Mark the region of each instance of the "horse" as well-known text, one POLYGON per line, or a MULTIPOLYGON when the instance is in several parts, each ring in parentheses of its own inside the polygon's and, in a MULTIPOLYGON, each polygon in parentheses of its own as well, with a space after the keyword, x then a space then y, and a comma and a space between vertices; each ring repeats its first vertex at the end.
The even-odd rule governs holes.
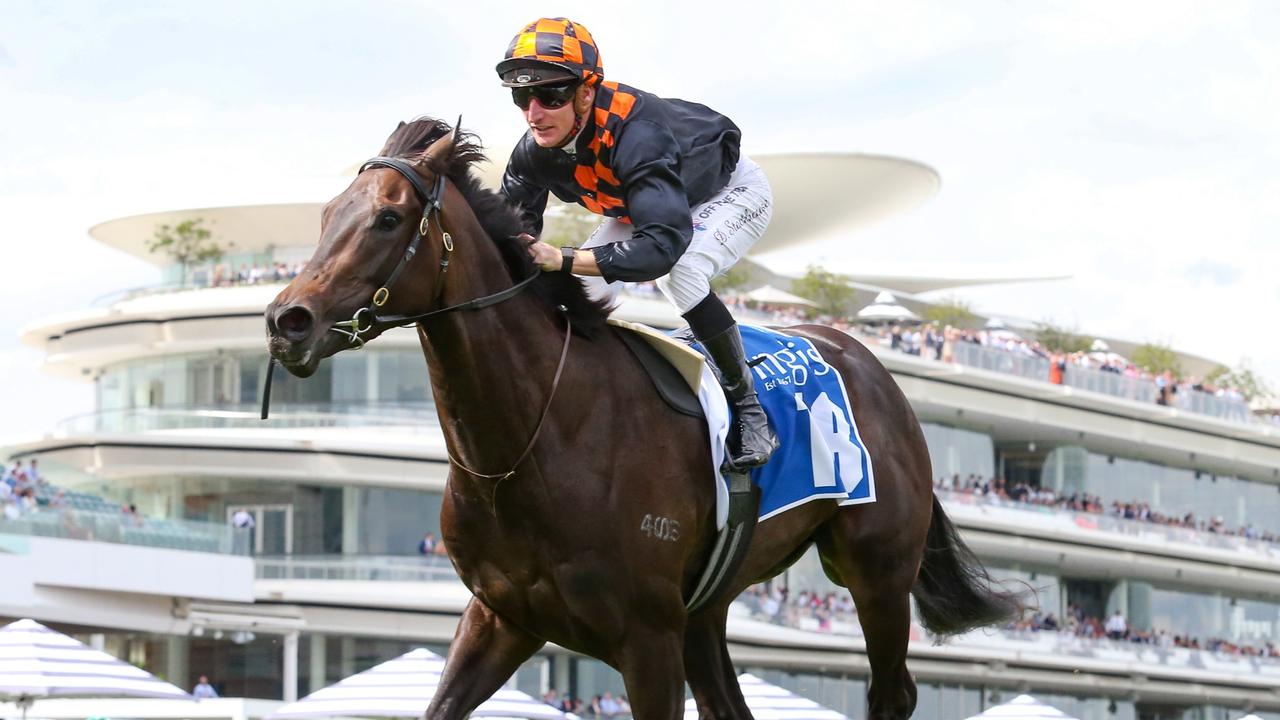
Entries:
POLYGON ((296 377, 308 377, 328 355, 363 345, 391 326, 412 324, 417 328, 451 465, 440 519, 443 539, 457 574, 473 595, 463 611, 439 687, 424 717, 460 720, 501 687, 519 666, 548 642, 599 659, 621 672, 637 720, 674 720, 682 715, 687 681, 703 718, 751 718, 738 685, 726 641, 727 608, 740 591, 782 572, 813 544, 828 578, 851 591, 861 621, 870 665, 869 718, 909 718, 917 691, 906 664, 913 594, 923 625, 937 637, 1005 621, 1023 609, 1018 595, 994 584, 960 538, 932 491, 930 460, 922 430, 903 393, 873 354, 849 335, 820 325, 798 325, 784 331, 810 340, 844 379, 878 485, 875 503, 839 506, 832 500, 816 500, 760 522, 726 592, 694 613, 685 608, 716 535, 709 431, 703 421, 675 412, 659 399, 639 362, 606 321, 611 308, 587 295, 580 280, 564 273, 541 274, 526 255, 525 222, 501 195, 480 186, 470 167, 485 157, 475 136, 428 117, 401 124, 345 190, 324 206, 318 247, 305 268, 266 308, 269 353, 296 377))

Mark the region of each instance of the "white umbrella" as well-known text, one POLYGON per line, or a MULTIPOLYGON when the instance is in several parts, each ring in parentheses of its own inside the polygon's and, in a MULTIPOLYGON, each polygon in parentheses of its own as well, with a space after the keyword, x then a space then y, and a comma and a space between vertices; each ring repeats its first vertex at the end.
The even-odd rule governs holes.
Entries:
POLYGON ((857 312, 857 318, 864 322, 900 322, 919 321, 919 316, 905 307, 898 304, 892 293, 885 291, 878 294, 873 304, 864 307, 857 312))
MULTIPOLYGON (((746 703, 755 720, 849 720, 846 716, 824 707, 813 701, 776 686, 769 684, 749 673, 738 675, 738 680, 746 703)), ((691 699, 686 701, 684 720, 697 720, 698 712, 695 701, 691 699)))
POLYGON ((764 285, 746 294, 746 299, 756 302, 780 305, 801 305, 811 307, 818 307, 817 303, 803 297, 795 295, 769 285, 764 285))
MULTIPOLYGON (((434 696, 444 669, 444 659, 424 648, 418 648, 311 694, 274 712, 269 718, 363 717, 421 717, 434 696)), ((522 718, 537 720, 564 720, 568 715, 517 690, 503 688, 471 713, 471 717, 522 718)))
POLYGON ((188 693, 134 666, 29 619, 21 619, 0 629, 0 697, 13 698, 25 714, 35 699, 49 697, 152 697, 190 699, 188 693))
POLYGON ((1024 694, 1018 696, 1006 703, 994 706, 977 715, 971 717, 966 720, 1077 720, 1071 716, 1053 707, 1043 703, 1029 695, 1024 694))

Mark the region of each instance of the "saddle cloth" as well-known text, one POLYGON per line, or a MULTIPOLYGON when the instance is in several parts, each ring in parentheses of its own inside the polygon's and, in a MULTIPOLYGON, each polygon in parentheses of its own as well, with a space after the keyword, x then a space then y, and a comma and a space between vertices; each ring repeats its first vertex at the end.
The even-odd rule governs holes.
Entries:
MULTIPOLYGON (((781 445, 768 464, 751 472, 752 481, 761 488, 760 521, 813 500, 834 498, 841 505, 875 502, 873 466, 859 435, 842 377, 826 362, 809 340, 754 326, 739 325, 747 357, 752 365, 757 393, 781 445)), ((720 471, 730 416, 726 397, 700 352, 692 352, 687 345, 647 326, 611 319, 609 323, 635 331, 672 363, 696 394, 708 423, 714 475, 717 479, 716 528, 723 528, 728 514, 728 482, 720 471)))

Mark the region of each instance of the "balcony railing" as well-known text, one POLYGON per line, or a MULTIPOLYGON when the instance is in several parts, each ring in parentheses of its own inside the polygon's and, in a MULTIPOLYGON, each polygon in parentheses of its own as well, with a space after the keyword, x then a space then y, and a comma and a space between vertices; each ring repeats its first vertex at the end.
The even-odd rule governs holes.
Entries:
POLYGON ((128 433, 186 429, 332 427, 394 427, 410 432, 428 432, 438 430, 438 417, 433 404, 405 402, 383 405, 356 403, 281 404, 273 407, 268 420, 260 420, 260 405, 228 405, 168 408, 138 408, 92 412, 65 418, 55 426, 54 433, 59 436, 98 433, 128 433))
POLYGON ((328 555, 291 555, 287 556, 259 556, 255 558, 255 578, 263 580, 313 580, 415 582, 458 581, 458 575, 447 557, 435 555, 424 556, 328 555))
POLYGON ((0 518, 0 534, 57 538, 222 554, 248 555, 250 546, 250 531, 217 523, 177 520, 165 520, 127 516, 122 513, 93 512, 69 508, 43 508, 14 519, 0 518))
POLYGON ((952 351, 955 362, 968 366, 1005 374, 1009 374, 1034 380, 1047 381, 1049 376, 1049 362, 1039 357, 1020 354, 967 342, 955 342, 952 351))
POLYGON ((1094 369, 1070 366, 1063 372, 1063 384, 1080 389, 1110 395, 1148 404, 1155 404, 1157 397, 1157 387, 1152 381, 1094 369))
POLYGON ((1079 512, 1050 506, 1016 502, 991 495, 982 495, 935 488, 937 495, 945 502, 966 505, 979 505, 1023 511, 1030 515, 1042 517, 1047 513, 1067 521, 1075 528, 1134 537, 1152 538, 1168 542, 1234 551, 1280 563, 1280 544, 1236 534, 1215 533, 1192 528, 1118 517, 1112 514, 1079 512))
MULTIPOLYGON (((1280 681, 1280 657, 1253 654, 1221 652, 1165 645, 1080 636, 1068 631, 996 629, 982 629, 951 639, 947 644, 948 649, 981 651, 984 655, 1000 651, 1047 658, 1061 658, 1064 663, 1083 660, 1131 665, 1134 669, 1154 665, 1164 668, 1227 676, 1273 677, 1280 681)), ((748 591, 731 603, 730 616, 743 618, 808 632, 862 638, 863 632, 856 613, 817 613, 809 608, 774 602, 770 605, 748 591)), ((913 616, 911 635, 912 642, 928 642, 927 636, 913 616)), ((1267 641, 1263 638, 1256 641, 1254 652, 1267 641)))
MULTIPOLYGON (((952 356, 957 364, 1047 382, 1050 375, 1050 362, 1041 357, 963 341, 952 342, 952 356)), ((1155 404, 1158 394, 1156 383, 1152 380, 1070 365, 1063 374, 1063 385, 1144 403, 1155 404)), ((1264 423, 1251 413, 1246 402, 1192 389, 1182 389, 1174 395, 1173 405, 1184 411, 1244 423, 1264 423)), ((200 275, 190 284, 160 284, 119 291, 97 299, 93 304, 100 306, 148 295, 208 289, 213 287, 206 276, 200 275)), ((777 319, 768 313, 738 307, 734 312, 746 321, 767 324, 777 319)), ((656 290, 641 287, 623 290, 624 294, 642 298, 658 297, 656 290)), ((278 285, 289 281, 267 277, 252 285, 278 285)), ((245 283, 221 284, 215 287, 248 287, 245 283)), ((195 424, 175 427, 219 427, 219 425, 195 424)), ((876 342, 876 338, 858 335, 863 341, 876 342)), ((161 427, 150 427, 145 429, 170 429, 161 427)))
MULTIPOLYGON (((968 342, 957 341, 952 344, 951 352, 955 363, 965 366, 1047 382, 1050 375, 1050 361, 1040 357, 968 342)), ((1155 380, 1126 376, 1122 374, 1068 365, 1063 374, 1063 385, 1147 404, 1156 404, 1159 393, 1155 380)), ((1210 393, 1186 387, 1178 389, 1173 395, 1172 406, 1191 413, 1205 415, 1242 423, 1266 423, 1249 412, 1248 404, 1244 400, 1220 397, 1210 393)), ((885 343, 882 339, 858 335, 865 342, 885 343)))

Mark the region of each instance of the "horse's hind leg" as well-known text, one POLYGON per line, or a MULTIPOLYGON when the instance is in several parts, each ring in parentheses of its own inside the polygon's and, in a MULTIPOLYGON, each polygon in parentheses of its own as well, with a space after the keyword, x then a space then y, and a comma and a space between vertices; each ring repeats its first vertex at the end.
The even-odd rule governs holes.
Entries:
POLYGON ((462 720, 501 687, 522 663, 546 643, 505 621, 474 596, 463 612, 455 639, 450 649, 440 684, 423 718, 430 720, 462 720))
POLYGON ((728 601, 719 606, 709 608, 689 618, 684 640, 684 660, 688 682, 698 707, 700 720, 748 720, 752 717, 742 695, 728 650, 725 629, 728 601))
POLYGON ((843 508, 820 529, 816 537, 820 555, 829 575, 852 592, 863 630, 872 673, 868 694, 868 720, 896 720, 909 718, 916 706, 916 688, 906 666, 907 648, 910 630, 910 592, 916 577, 923 548, 923 534, 902 530, 900 525, 896 532, 867 533, 866 526, 879 522, 860 510, 869 507, 874 514, 877 504, 843 508))

